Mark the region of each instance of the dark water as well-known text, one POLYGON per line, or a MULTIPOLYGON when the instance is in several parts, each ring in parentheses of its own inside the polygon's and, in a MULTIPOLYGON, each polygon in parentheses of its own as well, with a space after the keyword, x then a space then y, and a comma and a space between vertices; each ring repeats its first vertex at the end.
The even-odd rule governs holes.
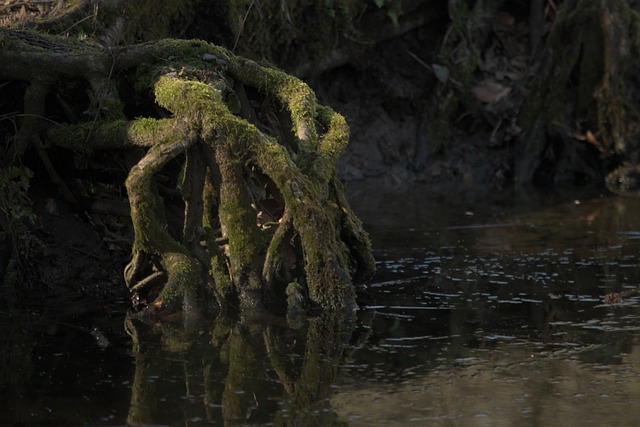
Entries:
POLYGON ((0 425, 111 425, 142 424, 194 426, 203 425, 440 426, 637 425, 640 415, 640 297, 635 294, 640 281, 640 200, 616 198, 594 198, 557 202, 543 197, 523 203, 510 200, 490 204, 464 203, 444 204, 416 194, 353 198, 353 202, 372 236, 379 272, 374 282, 362 292, 357 321, 347 324, 326 317, 313 318, 301 329, 291 330, 281 318, 244 321, 221 320, 191 333, 166 327, 161 335, 127 326, 137 341, 125 334, 126 303, 104 306, 97 313, 83 311, 83 301, 62 295, 64 311, 36 306, 27 313, 0 312, 0 376, 3 398, 0 402, 0 425), (623 300, 615 305, 603 303, 604 294, 623 293, 623 300))

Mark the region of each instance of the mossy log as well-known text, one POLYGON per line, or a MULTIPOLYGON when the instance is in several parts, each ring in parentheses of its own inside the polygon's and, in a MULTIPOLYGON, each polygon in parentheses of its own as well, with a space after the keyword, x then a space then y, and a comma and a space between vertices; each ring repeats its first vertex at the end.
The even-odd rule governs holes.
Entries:
POLYGON ((32 32, 0 30, 0 79, 28 82, 24 94, 25 117, 2 161, 6 163, 16 162, 38 141, 87 155, 105 150, 128 150, 140 152, 125 181, 135 235, 132 260, 124 272, 128 287, 148 303, 147 312, 167 309, 195 313, 200 300, 214 300, 221 307, 237 304, 245 311, 286 301, 285 289, 293 282, 303 287, 302 310, 318 307, 335 310, 352 310, 356 305, 354 284, 370 277, 374 268, 368 237, 347 202, 335 172, 335 161, 348 143, 349 130, 344 117, 317 102, 315 94, 305 83, 275 68, 238 57, 223 48, 203 42, 168 39, 120 48, 106 48, 75 40, 32 32), (53 124, 46 116, 45 102, 53 86, 79 80, 87 85, 90 119, 53 124), (158 181, 160 175, 169 175, 182 201, 181 228, 172 227, 158 181), (162 284, 157 296, 151 290, 162 284))

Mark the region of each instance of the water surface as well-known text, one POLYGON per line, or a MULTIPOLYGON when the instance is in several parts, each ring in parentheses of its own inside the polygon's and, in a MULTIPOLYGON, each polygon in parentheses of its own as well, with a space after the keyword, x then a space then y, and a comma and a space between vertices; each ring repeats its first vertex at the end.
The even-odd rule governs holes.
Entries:
POLYGON ((357 322, 346 324, 319 315, 297 329, 290 329, 284 319, 270 318, 258 322, 219 320, 191 334, 166 326, 161 335, 143 331, 134 340, 125 333, 126 302, 102 305, 98 312, 82 310, 84 296, 60 296, 59 311, 44 303, 24 312, 0 312, 2 349, 0 425, 107 425, 142 424, 194 426, 203 425, 495 426, 508 425, 636 425, 640 415, 640 301, 635 292, 640 282, 640 202, 633 199, 595 197, 576 200, 501 201, 497 203, 444 203, 416 193, 353 197, 353 203, 372 237, 378 266, 377 278, 361 291, 357 322), (603 295, 618 292, 624 296, 619 304, 604 304, 603 295))
MULTIPOLYGON (((632 199, 595 198, 552 203, 518 204, 448 207, 421 201, 412 221, 372 225, 372 237, 378 242, 376 254, 380 267, 378 279, 370 288, 370 308, 377 310, 371 338, 355 359, 363 361, 342 384, 332 401, 337 411, 353 425, 636 425, 640 415, 640 312, 636 292, 639 282, 640 204, 632 199), (629 294, 618 305, 604 304, 603 295, 611 293, 629 294)), ((416 208, 405 204, 404 211, 416 208)))

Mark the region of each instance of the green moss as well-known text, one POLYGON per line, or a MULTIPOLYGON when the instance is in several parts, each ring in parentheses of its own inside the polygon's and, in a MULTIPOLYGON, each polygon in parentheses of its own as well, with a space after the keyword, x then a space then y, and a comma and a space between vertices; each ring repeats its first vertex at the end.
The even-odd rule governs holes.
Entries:
POLYGON ((196 81, 186 81, 173 77, 163 75, 157 81, 155 85, 155 94, 156 102, 162 107, 172 112, 178 116, 184 117, 196 123, 200 123, 203 116, 212 114, 212 104, 221 103, 222 99, 221 91, 213 86, 196 81))
MULTIPOLYGON (((256 255, 261 251, 264 246, 263 238, 257 225, 255 211, 251 208, 246 191, 241 181, 228 179, 234 177, 230 172, 222 172, 223 178, 220 193, 219 215, 221 224, 226 227, 229 240, 229 249, 232 266, 241 267, 254 265, 256 255)), ((238 160, 230 160, 236 165, 222 164, 221 168, 233 168, 241 172, 237 167, 239 166, 238 160)))
POLYGON ((164 119, 141 118, 131 121, 123 120, 101 121, 75 125, 65 125, 52 127, 47 130, 48 137, 55 141, 56 145, 65 147, 80 153, 89 154, 94 150, 112 148, 123 146, 152 147, 159 141, 170 141, 183 136, 184 129, 177 127, 174 119, 164 119))
MULTIPOLYGON (((254 127, 242 124, 239 134, 243 134, 244 140, 232 139, 237 148, 233 152, 250 153, 252 159, 277 185, 291 211, 296 229, 300 236, 304 253, 308 285, 312 299, 326 307, 336 309, 344 306, 345 300, 354 302, 354 294, 347 274, 341 266, 340 248, 335 246, 336 237, 333 225, 323 210, 323 204, 313 184, 301 172, 292 161, 284 147, 265 137, 254 127)), ((228 114, 220 114, 229 124, 236 120, 228 114)))
POLYGON ((274 91, 274 86, 278 88, 275 92, 281 101, 290 111, 294 128, 292 130, 299 138, 314 141, 318 138, 313 121, 316 115, 317 100, 313 91, 304 82, 289 76, 284 76, 280 73, 271 70, 273 78, 271 82, 272 87, 267 87, 267 90, 274 91), (306 129, 302 130, 301 126, 305 126, 306 129), (303 136, 303 132, 309 134, 303 136))
POLYGON ((318 108, 318 119, 323 126, 328 130, 323 137, 321 143, 320 150, 332 159, 336 159, 344 150, 348 143, 350 132, 349 127, 344 117, 328 107, 320 106, 318 108))
POLYGON ((269 67, 262 67, 256 63, 244 58, 227 55, 229 71, 244 83, 257 88, 264 92, 274 95, 290 112, 293 126, 292 131, 299 138, 304 139, 304 143, 312 142, 317 144, 317 133, 313 121, 316 116, 317 100, 314 92, 302 81, 275 68, 269 67))
POLYGON ((162 252, 162 263, 168 274, 167 284, 163 289, 160 295, 160 299, 167 305, 181 307, 186 292, 195 290, 200 279, 200 270, 199 265, 194 258, 187 253, 175 252, 162 252))
MULTIPOLYGON (((214 246, 210 246, 210 251, 214 253, 214 255, 211 260, 211 268, 209 272, 214 281, 216 293, 222 298, 224 299, 223 304, 228 302, 231 297, 233 291, 233 287, 223 258, 223 254, 214 246)), ((211 244, 215 245, 215 241, 211 244)))
POLYGON ((139 118, 130 123, 127 128, 127 136, 131 141, 135 141, 136 145, 145 146, 153 146, 156 141, 165 139, 166 134, 169 132, 174 125, 173 120, 158 120, 150 118, 139 118))
POLYGON ((209 273, 214 281, 216 298, 222 298, 221 305, 231 298, 233 289, 224 254, 217 245, 214 230, 217 223, 217 216, 218 204, 215 197, 213 185, 210 176, 206 178, 203 193, 203 219, 202 224, 205 231, 205 238, 207 247, 211 258, 210 263, 211 267, 209 273))

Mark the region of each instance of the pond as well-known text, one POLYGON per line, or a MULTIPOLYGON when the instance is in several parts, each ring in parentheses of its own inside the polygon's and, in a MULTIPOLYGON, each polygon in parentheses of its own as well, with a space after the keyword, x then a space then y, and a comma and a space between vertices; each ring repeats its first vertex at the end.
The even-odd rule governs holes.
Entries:
POLYGON ((128 303, 87 302, 87 296, 64 295, 20 313, 0 311, 1 379, 0 425, 30 426, 55 425, 86 426, 139 424, 177 426, 222 425, 378 426, 637 425, 640 407, 640 200, 602 197, 567 198, 539 194, 523 201, 511 196, 492 203, 434 200, 416 189, 408 194, 352 195, 353 204, 373 238, 378 272, 373 282, 361 290, 357 321, 346 325, 321 315, 292 330, 283 319, 267 318, 252 322, 219 320, 185 339, 184 331, 166 326, 161 339, 125 320, 128 303), (604 295, 621 294, 615 304, 604 303, 604 295))

